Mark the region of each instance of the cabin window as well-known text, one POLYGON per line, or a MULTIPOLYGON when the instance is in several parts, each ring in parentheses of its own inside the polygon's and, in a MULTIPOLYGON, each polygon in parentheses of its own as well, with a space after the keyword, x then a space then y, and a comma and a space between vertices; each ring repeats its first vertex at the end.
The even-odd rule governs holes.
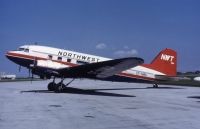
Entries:
POLYGON ((71 59, 67 59, 67 62, 71 62, 71 59))
POLYGON ((48 55, 48 59, 51 60, 52 60, 53 56, 52 55, 48 55))
POLYGON ((58 57, 57 59, 58 61, 62 61, 62 57, 58 57))

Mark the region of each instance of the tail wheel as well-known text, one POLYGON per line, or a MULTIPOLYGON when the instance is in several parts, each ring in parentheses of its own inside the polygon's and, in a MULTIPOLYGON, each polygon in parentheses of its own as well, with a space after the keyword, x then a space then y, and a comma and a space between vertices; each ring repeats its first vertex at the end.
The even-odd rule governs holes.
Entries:
POLYGON ((158 88, 158 84, 153 84, 154 89, 155 88, 158 88))

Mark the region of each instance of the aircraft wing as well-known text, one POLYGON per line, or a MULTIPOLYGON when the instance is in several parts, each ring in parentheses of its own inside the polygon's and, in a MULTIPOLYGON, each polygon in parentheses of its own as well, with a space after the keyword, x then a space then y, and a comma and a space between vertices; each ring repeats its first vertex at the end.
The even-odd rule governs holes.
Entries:
POLYGON ((64 77, 81 78, 97 78, 101 79, 109 77, 121 72, 130 68, 132 68, 143 63, 144 61, 143 59, 135 57, 131 57, 129 58, 125 58, 117 59, 101 62, 94 63, 83 65, 76 66, 68 68, 63 68, 58 70, 59 75, 64 77))

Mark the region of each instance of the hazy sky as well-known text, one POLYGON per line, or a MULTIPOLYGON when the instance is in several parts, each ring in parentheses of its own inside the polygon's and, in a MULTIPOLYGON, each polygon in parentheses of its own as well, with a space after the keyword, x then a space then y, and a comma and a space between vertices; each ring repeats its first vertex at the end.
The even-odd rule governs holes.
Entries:
POLYGON ((0 63, 0 71, 4 71, 10 73, 17 73, 18 67, 10 61, 5 58, 5 52, 9 50, 17 49, 18 46, 26 44, 32 44, 37 41, 40 45, 45 45, 88 53, 108 57, 115 58, 125 56, 138 56, 144 58, 146 63, 149 63, 157 54, 161 50, 165 48, 172 48, 178 52, 178 71, 200 70, 200 59, 199 61, 200 51, 200 0, 69 0, 0 0, 0 63))

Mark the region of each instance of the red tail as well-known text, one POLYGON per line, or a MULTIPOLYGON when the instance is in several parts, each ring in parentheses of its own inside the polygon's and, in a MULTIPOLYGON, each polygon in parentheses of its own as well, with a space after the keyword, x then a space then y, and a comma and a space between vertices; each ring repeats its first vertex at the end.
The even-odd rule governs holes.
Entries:
POLYGON ((165 74, 169 76, 176 76, 177 70, 176 72, 177 68, 177 55, 176 51, 175 51, 171 49, 164 49, 166 50, 162 50, 155 58, 151 63, 152 64, 145 64, 142 66, 149 68, 150 68, 165 74))

